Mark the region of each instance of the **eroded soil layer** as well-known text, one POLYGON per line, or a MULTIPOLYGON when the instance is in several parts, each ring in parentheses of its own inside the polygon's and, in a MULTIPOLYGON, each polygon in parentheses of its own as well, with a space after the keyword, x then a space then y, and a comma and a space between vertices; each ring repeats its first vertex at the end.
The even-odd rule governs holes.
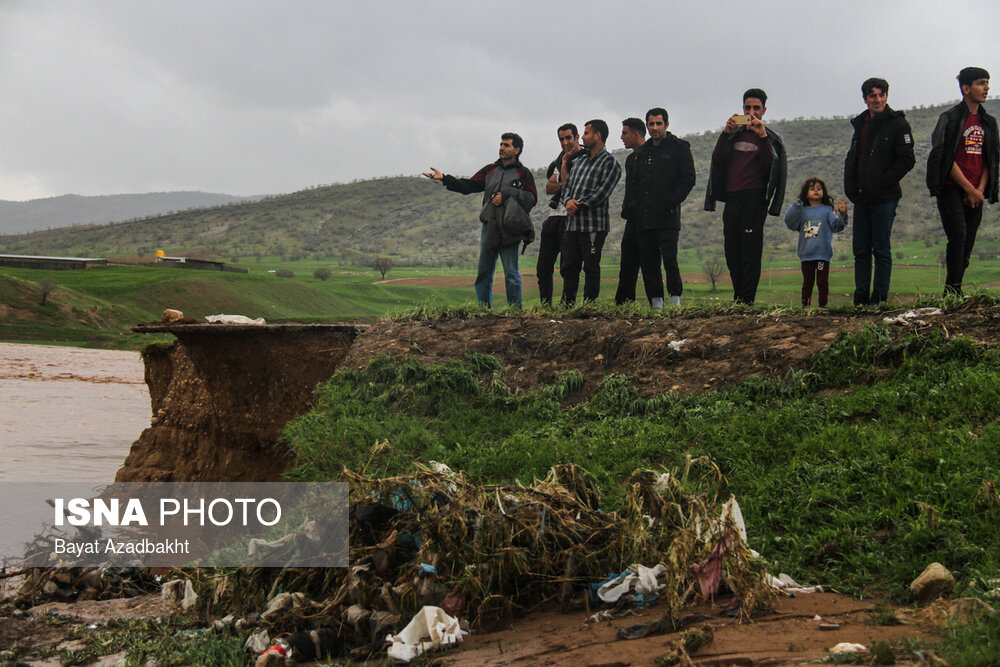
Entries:
POLYGON ((138 437, 115 481, 277 481, 291 463, 286 453, 275 446, 284 424, 308 410, 315 385, 331 376, 344 358, 357 332, 356 327, 311 325, 264 327, 233 327, 202 325, 180 325, 172 327, 145 327, 138 330, 168 331, 178 337, 174 344, 150 346, 143 353, 146 382, 150 390, 153 423, 138 437))

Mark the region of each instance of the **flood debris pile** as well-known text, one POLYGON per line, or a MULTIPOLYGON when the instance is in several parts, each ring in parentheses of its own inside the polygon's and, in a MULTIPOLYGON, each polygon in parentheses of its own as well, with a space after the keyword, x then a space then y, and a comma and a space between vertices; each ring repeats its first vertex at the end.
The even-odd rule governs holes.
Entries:
POLYGON ((160 587, 158 580, 145 569, 134 567, 75 567, 49 568, 31 567, 13 571, 8 576, 21 576, 21 585, 8 601, 16 607, 23 609, 49 601, 72 602, 91 600, 103 600, 135 597, 158 591, 160 587))
MULTIPOLYGON (((717 467, 705 458, 689 459, 682 470, 669 473, 637 470, 625 483, 625 499, 618 511, 603 511, 601 494, 595 479, 575 464, 558 465, 531 486, 474 484, 463 474, 436 463, 400 477, 378 478, 346 470, 342 474, 351 487, 351 567, 344 569, 283 570, 275 579, 265 570, 244 569, 212 578, 211 590, 198 591, 221 606, 268 595, 259 633, 250 639, 260 652, 274 641, 321 629, 334 633, 339 652, 361 658, 386 648, 388 638, 421 614, 441 619, 461 619, 464 630, 489 631, 507 626, 513 616, 553 601, 568 610, 603 604, 593 591, 595 583, 621 577, 612 607, 655 603, 662 607, 665 624, 670 626, 685 603, 731 592, 730 613, 745 619, 770 608, 776 594, 764 565, 746 546, 737 507, 731 496, 723 503, 724 479, 717 467), (646 587, 630 585, 629 572, 643 571, 646 587)), ((288 643, 269 647, 284 654, 288 643)), ((445 636, 463 635, 451 626, 445 636)))

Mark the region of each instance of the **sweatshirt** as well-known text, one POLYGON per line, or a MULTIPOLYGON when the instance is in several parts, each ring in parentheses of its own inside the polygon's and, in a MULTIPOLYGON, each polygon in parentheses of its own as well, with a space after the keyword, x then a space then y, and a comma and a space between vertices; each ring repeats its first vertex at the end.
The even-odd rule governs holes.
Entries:
POLYGON ((786 226, 791 230, 799 232, 797 253, 801 261, 819 260, 828 262, 832 259, 833 251, 832 242, 834 233, 844 229, 848 221, 846 214, 843 218, 829 205, 805 206, 797 199, 789 208, 785 216, 786 226))

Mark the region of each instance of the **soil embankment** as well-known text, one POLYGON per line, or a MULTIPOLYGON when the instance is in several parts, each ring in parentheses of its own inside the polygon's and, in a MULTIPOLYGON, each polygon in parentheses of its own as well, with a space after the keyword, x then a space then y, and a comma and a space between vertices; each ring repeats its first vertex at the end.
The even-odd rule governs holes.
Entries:
MULTIPOLYGON (((426 363, 439 363, 471 353, 493 354, 501 363, 503 380, 513 389, 530 389, 551 382, 558 371, 576 369, 584 376, 581 398, 593 394, 607 375, 623 375, 644 397, 672 391, 687 394, 738 383, 753 375, 777 379, 806 366, 811 358, 844 331, 854 331, 883 317, 875 314, 772 314, 755 312, 699 313, 652 319, 620 319, 573 310, 557 319, 543 316, 512 317, 488 315, 471 319, 439 319, 419 321, 387 321, 368 327, 325 325, 146 325, 137 331, 174 333, 178 340, 170 346, 153 346, 143 353, 152 407, 152 423, 136 441, 116 481, 276 481, 291 464, 287 454, 274 446, 285 423, 308 410, 314 387, 340 368, 362 368, 379 355, 413 356, 426 363)), ((976 308, 930 317, 907 326, 918 328, 942 327, 947 335, 965 335, 992 347, 1000 338, 1000 308, 976 308)))
POLYGON ((141 331, 173 333, 178 339, 173 344, 151 346, 143 352, 152 410, 152 422, 135 443, 116 477, 117 482, 153 481, 277 481, 290 463, 286 454, 274 446, 285 423, 308 410, 314 386, 334 374, 357 333, 358 327, 333 325, 226 326, 225 325, 153 325, 137 328, 141 331))

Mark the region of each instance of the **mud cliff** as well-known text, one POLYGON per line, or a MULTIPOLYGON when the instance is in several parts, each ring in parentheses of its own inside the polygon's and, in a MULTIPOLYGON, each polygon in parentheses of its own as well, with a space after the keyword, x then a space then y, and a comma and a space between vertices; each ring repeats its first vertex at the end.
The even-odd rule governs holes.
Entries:
POLYGON ((152 424, 137 438, 115 481, 277 481, 291 462, 284 451, 275 446, 284 424, 308 410, 315 385, 331 376, 344 358, 360 328, 337 325, 288 325, 236 326, 191 324, 187 325, 146 325, 135 328, 142 332, 170 332, 178 338, 173 344, 149 346, 143 353, 146 380, 151 396, 152 424))

